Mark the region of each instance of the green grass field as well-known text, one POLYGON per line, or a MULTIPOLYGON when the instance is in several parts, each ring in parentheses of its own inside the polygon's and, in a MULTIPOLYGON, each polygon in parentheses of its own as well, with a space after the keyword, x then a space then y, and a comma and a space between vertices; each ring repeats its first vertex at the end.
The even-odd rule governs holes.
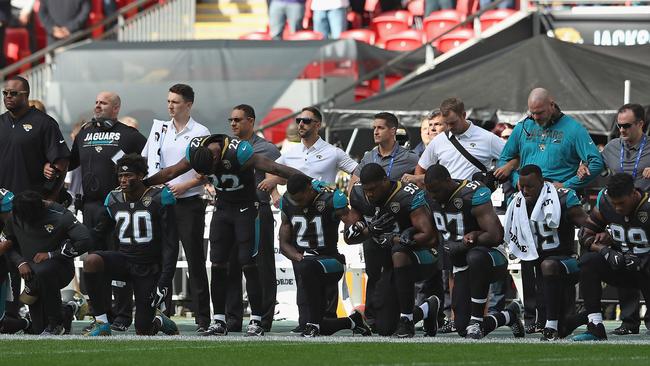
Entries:
MULTIPOLYGON (((40 338, 36 336, 0 336, 0 365, 126 365, 133 366, 156 365, 270 365, 346 365, 522 365, 570 365, 574 366, 619 365, 650 365, 650 335, 610 336, 608 342, 581 344, 565 341, 554 343, 541 343, 538 334, 514 341, 508 328, 501 328, 480 341, 468 341, 451 334, 430 338, 418 337, 405 341, 379 337, 351 337, 349 332, 341 332, 339 336, 304 339, 287 333, 296 323, 281 322, 274 326, 274 332, 263 338, 252 339, 242 337, 240 333, 234 333, 224 338, 206 338, 193 335, 194 326, 191 321, 178 319, 182 335, 175 337, 137 337, 129 334, 97 339, 87 339, 77 335, 52 338, 40 338)), ((75 322, 72 332, 77 334, 86 322, 75 322)), ((611 330, 618 324, 608 321, 607 328, 611 330)))

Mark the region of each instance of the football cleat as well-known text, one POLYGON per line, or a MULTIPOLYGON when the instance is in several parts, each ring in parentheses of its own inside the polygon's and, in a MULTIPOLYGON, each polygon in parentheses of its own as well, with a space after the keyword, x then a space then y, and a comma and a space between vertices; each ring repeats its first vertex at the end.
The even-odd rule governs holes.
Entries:
POLYGON ((352 321, 354 323, 353 334, 359 334, 363 336, 372 336, 372 331, 363 318, 363 315, 357 311, 353 311, 349 317, 352 321))
POLYGON ((112 323, 111 326, 111 330, 114 331, 121 332, 127 332, 129 327, 121 323, 112 323))
POLYGON ((468 338, 478 340, 482 338, 484 336, 482 328, 482 323, 478 321, 472 320, 470 320, 470 324, 466 327, 466 338, 468 338))
POLYGON ((400 317, 396 331, 393 335, 393 337, 400 338, 410 338, 414 337, 415 333, 415 329, 413 321, 405 317, 400 317))
POLYGON ((309 338, 314 338, 319 336, 320 334, 319 328, 315 325, 311 324, 306 324, 301 334, 302 337, 309 338))
POLYGON ((300 325, 300 324, 295 327, 295 328, 290 331, 290 333, 295 334, 301 334, 305 331, 306 327, 305 325, 300 325))
POLYGON ((207 331, 208 327, 209 326, 199 325, 198 325, 195 331, 196 334, 200 335, 205 332, 207 331))
POLYGON ((438 297, 434 295, 432 295, 425 301, 429 304, 428 317, 423 320, 425 332, 424 337, 433 337, 437 335, 438 329, 438 313, 440 305, 440 301, 438 297))
POLYGON ((160 323, 160 331, 167 335, 178 335, 179 331, 177 326, 175 322, 168 317, 162 312, 157 308, 155 317, 160 323))
POLYGON ((96 320, 92 323, 92 327, 83 335, 92 337, 97 336, 110 336, 112 333, 111 329, 110 324, 101 322, 101 321, 96 320))
POLYGON ((438 328, 438 332, 442 333, 443 334, 453 333, 457 332, 454 321, 449 319, 445 319, 443 325, 438 328))
POLYGON ((511 302, 506 309, 510 314, 510 322, 508 325, 512 331, 514 338, 520 338, 525 336, 525 329, 523 323, 521 319, 521 308, 519 304, 515 302, 511 302))
POLYGON ((541 331, 542 335, 540 339, 542 341, 555 341, 559 339, 558 330, 551 328, 546 327, 541 331))
POLYGON ((262 336, 264 335, 264 330, 262 326, 261 327, 261 322, 255 320, 251 320, 248 325, 245 337, 262 336))
POLYGON ((63 335, 65 332, 65 328, 61 325, 54 326, 48 325, 43 331, 40 335, 43 336, 56 336, 63 335))
POLYGON ((618 335, 624 335, 639 334, 639 329, 637 326, 636 328, 626 324, 620 324, 622 325, 614 329, 611 333, 611 334, 618 335))
POLYGON ((525 326, 525 333, 530 334, 539 333, 544 329, 545 325, 540 322, 535 322, 535 323, 525 326))
POLYGON ((204 336, 224 336, 228 334, 226 323, 220 320, 216 320, 208 327, 207 331, 202 334, 204 336))
POLYGON ((583 333, 577 335, 572 338, 573 341, 594 341, 607 340, 606 332, 603 323, 596 324, 589 322, 587 325, 587 331, 583 333))

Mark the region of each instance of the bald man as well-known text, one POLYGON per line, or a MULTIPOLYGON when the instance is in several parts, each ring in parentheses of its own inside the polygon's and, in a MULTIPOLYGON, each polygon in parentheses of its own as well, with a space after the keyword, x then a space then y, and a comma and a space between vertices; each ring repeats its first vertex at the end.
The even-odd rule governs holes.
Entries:
MULTIPOLYGON (((103 91, 98 94, 95 100, 92 120, 84 124, 74 140, 70 162, 70 171, 78 167, 81 171, 83 196, 79 204, 82 208, 84 225, 90 229, 94 228, 105 209, 102 204, 109 192, 118 186, 117 177, 115 173, 115 163, 121 156, 131 153, 140 154, 146 143, 146 138, 135 129, 117 121, 121 106, 121 100, 118 94, 108 91, 103 91)), ((117 301, 120 306, 119 317, 110 319, 114 330, 126 330, 131 322, 131 296, 127 287, 126 293, 118 296, 127 298, 127 301, 117 301)), ((105 238, 95 238, 93 250, 115 250, 109 236, 105 238)))

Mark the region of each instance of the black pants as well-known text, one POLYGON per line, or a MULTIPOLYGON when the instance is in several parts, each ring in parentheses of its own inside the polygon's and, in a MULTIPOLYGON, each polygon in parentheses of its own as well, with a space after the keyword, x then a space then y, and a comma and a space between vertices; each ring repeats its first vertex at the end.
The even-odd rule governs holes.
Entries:
POLYGON ((104 305, 107 304, 106 297, 111 280, 119 280, 128 282, 132 284, 135 296, 135 305, 136 309, 135 326, 137 334, 150 334, 156 308, 151 307, 152 296, 160 276, 161 264, 134 264, 124 254, 114 251, 100 251, 93 253, 102 257, 104 264, 104 272, 83 272, 87 282, 90 299, 93 303, 93 316, 106 314, 109 308, 104 305))
POLYGON ((39 335, 48 325, 53 326, 62 325, 61 298, 60 290, 69 284, 74 276, 74 267, 71 260, 59 258, 53 258, 37 264, 33 263, 28 263, 33 272, 33 278, 26 282, 26 286, 36 291, 38 298, 36 302, 29 306, 30 314, 32 321, 32 332, 39 335))
POLYGON ((544 324, 546 320, 546 313, 545 302, 543 296, 543 278, 538 261, 521 261, 522 290, 524 298, 524 320, 527 326, 535 323, 544 324))
POLYGON ((378 245, 370 240, 363 242, 363 250, 365 265, 365 270, 367 278, 366 285, 366 292, 365 315, 370 325, 373 325, 377 316, 377 308, 378 304, 375 301, 377 297, 376 294, 377 284, 382 275, 382 268, 392 268, 392 260, 390 255, 390 251, 379 247, 378 245))
MULTIPOLYGON (((623 324, 629 327, 636 328, 640 327, 640 307, 641 309, 640 300, 640 290, 619 287, 618 290, 618 294, 620 309, 620 317, 623 324)), ((650 329, 650 311, 646 310, 644 317, 644 322, 647 329, 650 329)))
MULTIPOLYGON (((111 291, 116 303, 111 304, 111 297, 108 295, 103 297, 107 302, 106 306, 111 310, 108 312, 109 320, 113 323, 118 323, 128 327, 132 324, 133 316, 133 288, 131 283, 122 281, 120 285, 110 287, 107 291, 111 291)), ((99 222, 106 209, 101 201, 84 201, 83 208, 83 222, 86 227, 92 230, 99 222)), ((118 250, 118 244, 113 234, 107 236, 104 240, 93 244, 96 251, 118 250)), ((83 277, 82 279, 80 288, 84 289, 83 277)), ((90 306, 95 306, 91 302, 90 306)))
POLYGON ((207 327, 210 322, 210 301, 209 286, 206 268, 206 248, 204 248, 205 210, 207 204, 198 196, 189 197, 177 199, 175 207, 175 214, 179 236, 188 265, 189 280, 192 303, 192 310, 195 315, 195 323, 201 326, 207 327))

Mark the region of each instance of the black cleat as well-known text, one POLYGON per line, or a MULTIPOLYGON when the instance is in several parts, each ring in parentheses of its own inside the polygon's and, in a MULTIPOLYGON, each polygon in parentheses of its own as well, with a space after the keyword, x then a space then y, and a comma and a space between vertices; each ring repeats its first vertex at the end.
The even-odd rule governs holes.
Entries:
POLYGON ((393 337, 400 338, 410 338, 414 337, 415 333, 414 323, 406 317, 400 317, 396 331, 393 335, 393 337))
POLYGON ((521 319, 521 308, 519 304, 515 302, 511 302, 506 309, 510 314, 510 322, 508 325, 512 331, 514 338, 520 338, 525 336, 526 331, 524 327, 523 323, 521 319))
POLYGON ((246 337, 263 336, 264 334, 264 330, 262 326, 261 327, 261 322, 255 320, 251 320, 249 323, 245 336, 246 337))
POLYGON ((484 333, 482 327, 482 322, 474 320, 470 320, 470 322, 466 329, 466 338, 468 338, 478 340, 483 338, 484 337, 484 333))
POLYGON ((43 331, 40 335, 43 336, 56 336, 63 335, 65 332, 65 328, 61 325, 54 326, 48 325, 43 331))
POLYGON ((301 331, 301 336, 307 338, 314 338, 319 336, 320 334, 319 328, 315 325, 311 324, 307 324, 302 328, 304 328, 302 332, 301 331))
POLYGON ((354 311, 349 317, 352 321, 354 323, 353 334, 359 334, 363 336, 371 336, 372 334, 371 330, 363 318, 363 316, 359 311, 354 311))
POLYGON ((203 336, 225 336, 228 334, 228 330, 225 322, 224 322, 220 320, 215 320, 202 335, 203 336))
POLYGON ((129 327, 123 324, 119 323, 112 323, 110 327, 112 331, 123 332, 121 333, 127 332, 129 327))
POLYGON ((295 328, 290 331, 290 333, 295 334, 303 334, 306 328, 306 325, 300 325, 300 324, 295 327, 295 328))
POLYGON ((625 324, 620 324, 622 325, 614 329, 611 333, 612 334, 621 336, 624 335, 639 334, 639 327, 633 327, 629 325, 625 324))
POLYGON ((442 334, 446 334, 453 333, 457 332, 454 321, 449 319, 445 319, 444 323, 438 328, 438 332, 442 334))
POLYGON ((558 331, 552 328, 545 327, 542 331, 542 335, 540 339, 542 341, 557 341, 559 338, 558 331))
POLYGON ((433 337, 437 335, 438 329, 438 320, 437 318, 440 305, 440 301, 438 297, 432 294, 427 300, 429 307, 428 313, 428 317, 423 320, 425 332, 424 335, 426 337, 433 337))
POLYGON ((530 324, 525 326, 525 333, 528 334, 541 333, 541 332, 544 328, 545 324, 543 324, 540 322, 536 322, 532 324, 530 324))

